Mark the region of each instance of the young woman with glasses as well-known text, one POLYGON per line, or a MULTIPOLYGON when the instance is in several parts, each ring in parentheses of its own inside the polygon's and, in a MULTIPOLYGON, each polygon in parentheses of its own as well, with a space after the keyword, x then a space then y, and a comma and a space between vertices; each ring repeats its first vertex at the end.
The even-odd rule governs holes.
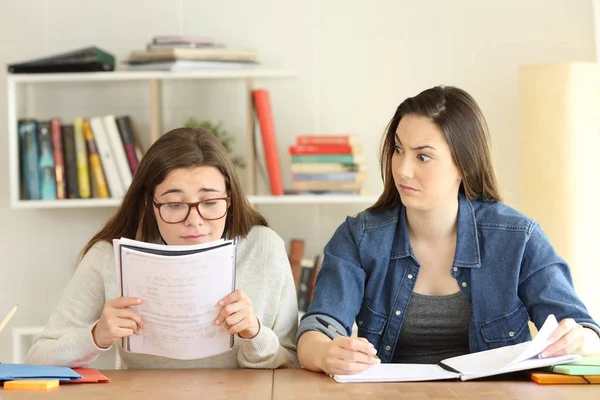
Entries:
POLYGON ((220 325, 236 336, 233 350, 224 354, 204 359, 187 361, 124 352, 118 347, 122 363, 128 368, 276 368, 296 365, 294 337, 297 329, 297 304, 291 271, 283 240, 269 228, 265 218, 250 205, 242 189, 233 165, 221 143, 211 134, 201 129, 181 128, 168 132, 153 144, 143 158, 118 211, 83 249, 77 270, 43 332, 36 339, 27 357, 29 363, 82 367, 88 365, 114 344, 115 340, 144 331, 144 319, 131 306, 140 304, 138 298, 118 297, 114 255, 112 240, 123 237, 153 243, 172 245, 189 245, 205 243, 223 238, 230 239, 237 238, 236 291, 223 298, 218 305, 221 309, 215 324, 220 325))

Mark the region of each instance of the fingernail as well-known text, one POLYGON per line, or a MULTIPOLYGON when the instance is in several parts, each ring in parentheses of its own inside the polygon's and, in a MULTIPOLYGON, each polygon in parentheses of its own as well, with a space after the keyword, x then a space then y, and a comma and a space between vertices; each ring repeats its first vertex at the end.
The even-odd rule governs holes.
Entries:
POLYGON ((371 350, 371 352, 373 355, 377 354, 377 350, 373 347, 371 350))
POLYGON ((375 362, 373 363, 378 364, 382 363, 381 362, 381 359, 377 358, 374 358, 375 362))
POLYGON ((215 324, 218 325, 220 324, 220 322, 217 318, 217 320, 215 320, 215 324))
POLYGON ((221 306, 225 305, 224 304, 224 302, 223 301, 219 301, 218 305, 219 304, 221 306))
POLYGON ((138 304, 142 303, 142 299, 138 298, 137 301, 138 304))
POLYGON ((549 345, 553 344, 556 340, 554 337, 549 337, 547 341, 547 345, 549 345))
POLYGON ((541 354, 541 358, 545 358, 549 356, 549 352, 547 351, 545 351, 541 354))

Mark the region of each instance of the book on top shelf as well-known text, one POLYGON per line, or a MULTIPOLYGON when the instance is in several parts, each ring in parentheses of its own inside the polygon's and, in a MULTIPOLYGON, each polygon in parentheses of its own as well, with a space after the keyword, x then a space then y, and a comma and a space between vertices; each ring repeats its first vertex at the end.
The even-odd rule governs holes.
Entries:
POLYGON ((91 46, 85 48, 36 59, 24 62, 8 64, 8 73, 48 73, 71 72, 83 72, 112 71, 115 67, 115 57, 111 54, 95 46, 91 46))
POLYGON ((231 61, 239 61, 256 62, 256 53, 251 50, 241 50, 225 48, 218 48, 206 47, 204 48, 178 48, 155 51, 143 51, 137 50, 131 51, 128 62, 153 61, 191 60, 208 60, 231 61))
POLYGON ((195 44, 200 45, 211 46, 215 43, 213 38, 204 36, 188 35, 160 35, 153 37, 152 44, 195 44))

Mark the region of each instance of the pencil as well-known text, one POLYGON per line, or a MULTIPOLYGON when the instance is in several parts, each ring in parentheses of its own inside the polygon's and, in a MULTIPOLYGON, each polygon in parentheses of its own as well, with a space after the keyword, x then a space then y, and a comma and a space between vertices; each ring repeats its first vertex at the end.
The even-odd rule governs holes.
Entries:
POLYGON ((15 305, 4 318, 0 324, 0 333, 8 323, 12 317, 13 317, 17 310, 18 306, 19 305, 15 305))

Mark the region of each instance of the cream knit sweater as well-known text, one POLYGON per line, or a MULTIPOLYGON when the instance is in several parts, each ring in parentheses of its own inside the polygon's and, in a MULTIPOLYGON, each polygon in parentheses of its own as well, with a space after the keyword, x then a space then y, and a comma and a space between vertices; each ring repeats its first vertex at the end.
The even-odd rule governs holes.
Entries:
MULTIPOLYGON (((292 367, 297 365, 295 338, 298 322, 298 312, 295 287, 283 240, 271 229, 256 225, 245 239, 240 239, 237 246, 236 288, 245 291, 252 301, 254 310, 261 323, 260 332, 255 338, 248 340, 235 336, 233 349, 226 353, 204 359, 192 360, 180 360, 141 354, 125 353, 116 340, 122 367, 134 369, 159 368, 165 369, 200 368, 267 368, 292 367)), ((42 333, 37 336, 27 358, 28 363, 77 367, 87 366, 106 350, 98 348, 93 341, 91 331, 100 316, 105 302, 118 297, 113 245, 103 241, 94 245, 82 260, 42 333)))

